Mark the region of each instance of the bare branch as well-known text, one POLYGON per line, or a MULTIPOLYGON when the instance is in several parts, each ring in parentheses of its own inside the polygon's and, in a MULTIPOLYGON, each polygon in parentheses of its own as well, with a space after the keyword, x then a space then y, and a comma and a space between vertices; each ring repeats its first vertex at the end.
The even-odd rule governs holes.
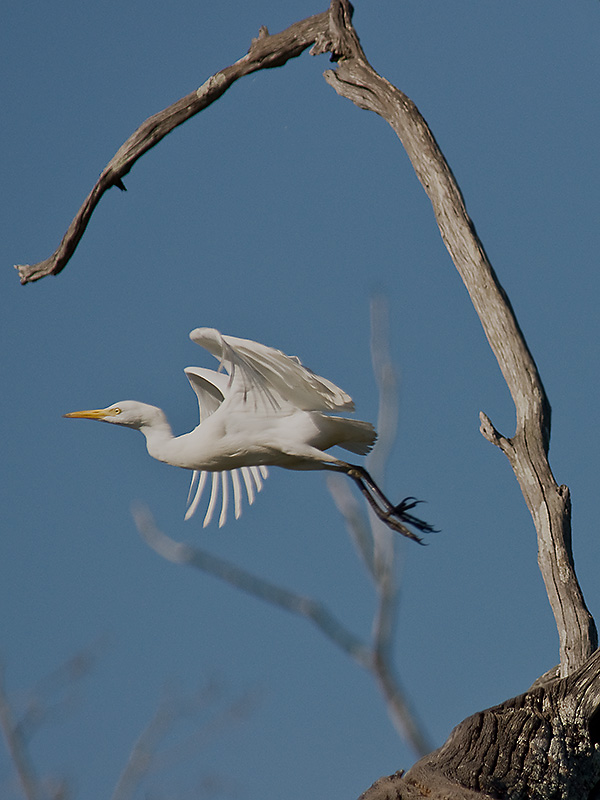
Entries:
POLYGON ((186 564, 214 576, 247 593, 290 612, 309 619, 330 639, 362 666, 369 669, 371 665, 371 654, 368 647, 350 632, 319 602, 311 598, 296 594, 250 573, 231 563, 196 547, 176 542, 171 539, 158 529, 151 514, 148 509, 137 507, 132 511, 139 533, 147 544, 165 559, 177 564, 186 564))
POLYGON ((198 88, 162 111, 148 118, 126 141, 104 169, 67 230, 58 248, 49 258, 32 265, 16 265, 22 284, 36 281, 50 274, 57 275, 66 266, 83 235, 93 213, 101 198, 108 189, 115 186, 124 191, 123 177, 127 175, 137 160, 174 129, 214 102, 238 79, 259 70, 282 66, 289 60, 298 56, 317 40, 322 39, 328 28, 329 13, 325 12, 295 23, 282 32, 274 35, 269 35, 266 27, 261 27, 258 38, 254 39, 246 56, 211 76, 198 88))
MULTIPOLYGON (((378 595, 378 604, 373 626, 373 674, 386 701, 388 712, 397 730, 413 747, 416 752, 424 755, 432 750, 432 745, 409 704, 407 695, 395 673, 393 661, 393 645, 398 613, 398 590, 396 572, 398 538, 370 514, 372 535, 374 546, 374 565, 378 595)), ((377 426, 379 437, 376 445, 369 457, 369 468, 378 480, 383 482, 387 464, 396 438, 399 406, 397 369, 391 355, 389 323, 389 304, 383 296, 371 299, 371 354, 374 376, 378 387, 379 407, 377 426)))
POLYGON ((344 520, 348 532, 357 550, 371 577, 376 581, 373 553, 373 542, 371 528, 363 506, 352 492, 347 481, 343 479, 341 475, 331 473, 326 475, 327 487, 337 508, 344 520))
POLYGON ((161 742, 171 733, 175 723, 185 717, 195 716, 208 707, 217 697, 215 682, 209 682, 203 689, 194 695, 179 698, 169 695, 162 700, 152 718, 139 735, 131 751, 113 792, 111 800, 132 800, 149 774, 155 772, 191 755, 196 755, 200 746, 204 743, 211 741, 226 728, 246 717, 254 706, 252 693, 247 692, 224 709, 216 712, 185 741, 160 750, 161 742))
POLYGON ((515 403, 517 418, 516 434, 509 440, 503 438, 484 417, 482 432, 489 440, 501 447, 508 457, 535 524, 538 536, 538 559, 559 633, 561 674, 567 675, 583 663, 597 647, 596 626, 586 606, 575 573, 571 547, 570 510, 569 494, 566 487, 557 485, 547 459, 550 434, 550 407, 535 363, 523 336, 508 298, 499 282, 476 232, 453 174, 426 123, 413 102, 403 93, 375 72, 366 59, 351 23, 351 8, 347 0, 337 0, 332 5, 332 24, 338 68, 325 72, 325 80, 341 95, 351 100, 361 108, 373 111, 383 117, 397 133, 431 202, 443 240, 464 282, 515 403))
POLYGON ((177 714, 173 703, 166 701, 160 704, 149 723, 140 734, 131 751, 113 792, 111 800, 130 800, 138 789, 141 783, 151 769, 157 746, 172 726, 177 714))
POLYGON ((165 559, 177 564, 186 564, 227 582, 234 587, 313 622, 323 634, 349 655, 362 667, 373 673, 387 701, 391 717, 396 727, 420 756, 430 751, 431 747, 410 709, 403 690, 393 675, 389 659, 362 642, 350 632, 318 601, 299 595, 277 586, 205 551, 172 540, 156 527, 153 517, 147 509, 138 507, 133 512, 138 531, 146 543, 165 559))
POLYGON ((384 296, 374 296, 371 300, 371 357, 374 376, 378 388, 379 406, 377 425, 378 437, 377 443, 368 459, 368 469, 377 481, 383 482, 386 465, 396 439, 399 408, 398 389, 398 372, 390 352, 389 303, 384 296))
POLYGON ((33 766, 29 758, 23 735, 18 725, 13 719, 12 711, 4 685, 4 674, 3 669, 0 665, 0 726, 22 790, 23 796, 28 800, 38 800, 41 796, 40 785, 33 766))
MULTIPOLYGON (((378 601, 372 628, 372 662, 371 671, 385 700, 388 713, 398 733, 421 755, 431 752, 432 746, 409 704, 406 693, 394 671, 392 647, 397 619, 396 550, 397 538, 370 512, 367 516, 345 483, 334 475, 328 477, 328 487, 340 512, 343 516, 348 530, 374 582, 378 601)), ((379 408, 377 427, 379 434, 377 443, 369 457, 369 469, 379 483, 383 484, 386 465, 396 437, 398 409, 397 377, 389 346, 389 306, 384 297, 376 297, 371 300, 371 355, 374 374, 378 388, 379 408)))

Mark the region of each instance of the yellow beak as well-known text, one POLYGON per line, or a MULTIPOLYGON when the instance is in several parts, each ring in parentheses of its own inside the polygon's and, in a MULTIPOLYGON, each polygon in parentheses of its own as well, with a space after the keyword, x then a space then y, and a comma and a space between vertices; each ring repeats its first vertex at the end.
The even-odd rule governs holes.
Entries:
POLYGON ((67 413, 62 416, 69 418, 79 418, 94 419, 101 420, 112 413, 110 409, 97 409, 93 410, 85 410, 67 413))

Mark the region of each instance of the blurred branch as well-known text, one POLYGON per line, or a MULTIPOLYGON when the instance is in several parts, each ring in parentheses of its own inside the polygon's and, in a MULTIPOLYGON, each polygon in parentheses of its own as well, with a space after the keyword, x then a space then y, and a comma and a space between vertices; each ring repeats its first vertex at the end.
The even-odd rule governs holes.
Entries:
POLYGON ((133 511, 134 519, 139 532, 146 543, 161 556, 172 563, 189 565, 224 581, 232 586, 280 608, 308 619, 316 625, 326 637, 331 640, 362 666, 369 668, 371 661, 371 651, 356 637, 350 632, 319 602, 311 598, 294 593, 259 577, 227 561, 198 548, 174 541, 159 530, 148 508, 136 507, 133 511))
POLYGON ((195 695, 178 698, 170 695, 163 699, 149 723, 140 734, 132 749, 112 795, 111 800, 132 800, 149 774, 164 768, 198 750, 201 745, 201 738, 204 742, 213 740, 217 734, 234 723, 246 718, 254 706, 254 698, 252 693, 246 693, 215 714, 183 743, 178 743, 167 749, 159 750, 161 744, 168 734, 172 732, 175 723, 179 720, 196 715, 214 703, 217 696, 215 683, 210 683, 195 695))
POLYGON ((371 650, 372 656, 370 669, 385 699, 389 715, 397 731, 411 746, 419 756, 431 752, 432 746, 414 711, 410 706, 407 695, 395 673, 391 649, 397 613, 397 594, 394 576, 396 561, 392 560, 384 567, 375 568, 371 556, 373 549, 373 534, 369 526, 381 526, 380 520, 367 520, 367 516, 345 483, 337 476, 327 476, 327 483, 337 507, 344 518, 350 536, 356 542, 360 542, 358 549, 375 583, 378 594, 378 603, 373 624, 371 650))
POLYGON ((43 678, 17 703, 11 703, 4 682, 4 672, 0 664, 0 727, 5 740, 8 752, 18 778, 22 794, 28 800, 40 800, 45 797, 54 800, 64 800, 69 794, 66 781, 62 778, 39 778, 29 755, 29 743, 39 728, 65 711, 73 701, 73 688, 75 684, 89 674, 96 661, 98 648, 105 643, 103 637, 95 643, 77 652, 57 668, 43 678), (14 710, 14 705, 25 708, 20 714, 14 710))
POLYGON ((10 757, 14 766, 23 795, 28 800, 39 800, 41 793, 37 776, 27 750, 26 739, 19 724, 14 720, 4 683, 4 670, 0 664, 0 725, 10 757))
MULTIPOLYGON (((486 416, 482 415, 481 431, 487 439, 502 449, 509 459, 535 524, 538 537, 538 560, 559 633, 561 674, 566 676, 579 667, 597 647, 597 633, 594 621, 587 608, 575 573, 571 544, 571 512, 569 492, 566 486, 558 486, 552 474, 547 457, 550 435, 550 407, 534 360, 528 348, 507 295, 500 284, 467 212, 460 189, 432 133, 413 102, 402 92, 375 72, 367 60, 351 22, 352 9, 348 0, 336 0, 332 5, 330 26, 332 43, 324 45, 338 60, 337 70, 326 70, 325 79, 340 95, 349 99, 359 107, 377 113, 390 124, 399 137, 430 200, 444 242, 464 282, 515 403, 518 429, 510 440, 499 434, 486 416)), ((323 52, 314 47, 312 52, 323 52)))
MULTIPOLYGON (((219 695, 219 687, 215 681, 209 681, 202 689, 194 694, 178 697, 168 694, 159 705, 153 717, 137 739, 114 789, 112 800, 131 800, 149 773, 164 769, 196 753, 203 744, 210 742, 226 728, 246 718, 256 706, 257 691, 247 691, 220 709, 213 707, 219 695), (172 736, 175 724, 184 719, 191 720, 202 712, 207 712, 201 725, 161 749, 161 745, 168 736, 172 736)), ((76 654, 56 670, 39 682, 33 693, 35 701, 29 700, 24 714, 19 718, 5 688, 3 669, 0 664, 0 726, 17 779, 20 791, 25 800, 66 800, 72 795, 64 778, 45 777, 40 780, 29 753, 31 732, 47 721, 46 703, 40 699, 41 692, 64 690, 67 680, 68 685, 86 675, 94 662, 88 648, 76 654), (32 705, 37 710, 31 715, 32 705)))
MULTIPOLYGON (((349 533, 356 545, 375 584, 378 601, 372 628, 372 662, 371 671, 385 699, 389 715, 400 735, 421 755, 431 752, 432 746, 409 703, 405 692, 396 676, 393 664, 393 643, 398 611, 398 593, 396 581, 396 554, 397 538, 371 513, 360 506, 345 484, 336 476, 328 476, 328 485, 338 509, 343 516, 349 533)), ((371 354, 373 370, 378 389, 379 403, 377 443, 369 457, 369 470, 377 482, 383 485, 388 460, 396 438, 399 407, 397 370, 391 356, 389 326, 389 305, 383 296, 375 296, 371 302, 371 354)))
POLYGON ((74 692, 76 684, 89 674, 96 662, 99 652, 106 644, 105 638, 101 637, 93 644, 79 651, 70 657, 57 668, 37 682, 33 689, 28 692, 29 696, 19 724, 19 728, 26 740, 31 739, 40 727, 64 715, 73 705, 76 697, 74 692))
POLYGON ((313 622, 323 634, 360 665, 375 675, 391 708, 392 717, 417 754, 422 755, 431 749, 429 743, 412 718, 401 687, 393 677, 387 659, 381 659, 379 650, 368 645, 345 628, 327 609, 322 603, 306 596, 299 595, 275 585, 203 550, 175 541, 159 530, 148 508, 137 507, 133 512, 135 522, 142 539, 160 556, 173 563, 191 566, 224 581, 235 588, 248 593, 255 597, 313 622))

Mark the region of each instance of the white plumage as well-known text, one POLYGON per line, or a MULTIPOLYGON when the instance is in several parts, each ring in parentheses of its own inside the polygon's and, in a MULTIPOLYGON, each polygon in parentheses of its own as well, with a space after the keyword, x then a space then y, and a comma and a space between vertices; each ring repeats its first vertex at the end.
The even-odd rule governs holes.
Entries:
POLYGON ((364 468, 343 461, 326 452, 334 444, 360 455, 368 454, 376 439, 376 432, 370 423, 328 414, 336 409, 352 411, 354 407, 351 397, 334 384, 303 366, 298 358, 250 340, 226 336, 211 328, 196 328, 189 337, 220 361, 218 371, 197 367, 186 367, 185 372, 198 400, 200 423, 192 432, 175 437, 163 411, 157 407, 135 401, 123 401, 101 409, 73 412, 64 416, 96 419, 140 430, 145 435, 149 454, 158 460, 193 471, 186 520, 194 514, 211 476, 212 484, 204 526, 212 520, 220 502, 219 527, 226 523, 231 485, 235 518, 241 515, 243 488, 251 505, 268 473, 267 466, 278 466, 290 469, 326 469, 344 472, 354 480, 377 515, 396 531, 419 541, 406 523, 424 531, 434 530, 431 526, 407 512, 417 503, 410 497, 395 507, 390 503, 364 468))

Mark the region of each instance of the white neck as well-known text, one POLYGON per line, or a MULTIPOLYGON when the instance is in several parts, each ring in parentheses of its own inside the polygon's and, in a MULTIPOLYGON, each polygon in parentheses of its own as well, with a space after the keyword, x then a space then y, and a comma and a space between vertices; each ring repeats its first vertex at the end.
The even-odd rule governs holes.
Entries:
POLYGON ((138 429, 142 432, 146 439, 147 450, 150 456, 160 461, 171 463, 170 455, 172 451, 172 444, 175 440, 171 427, 165 415, 161 413, 160 418, 156 418, 152 420, 152 424, 143 425, 138 429))

